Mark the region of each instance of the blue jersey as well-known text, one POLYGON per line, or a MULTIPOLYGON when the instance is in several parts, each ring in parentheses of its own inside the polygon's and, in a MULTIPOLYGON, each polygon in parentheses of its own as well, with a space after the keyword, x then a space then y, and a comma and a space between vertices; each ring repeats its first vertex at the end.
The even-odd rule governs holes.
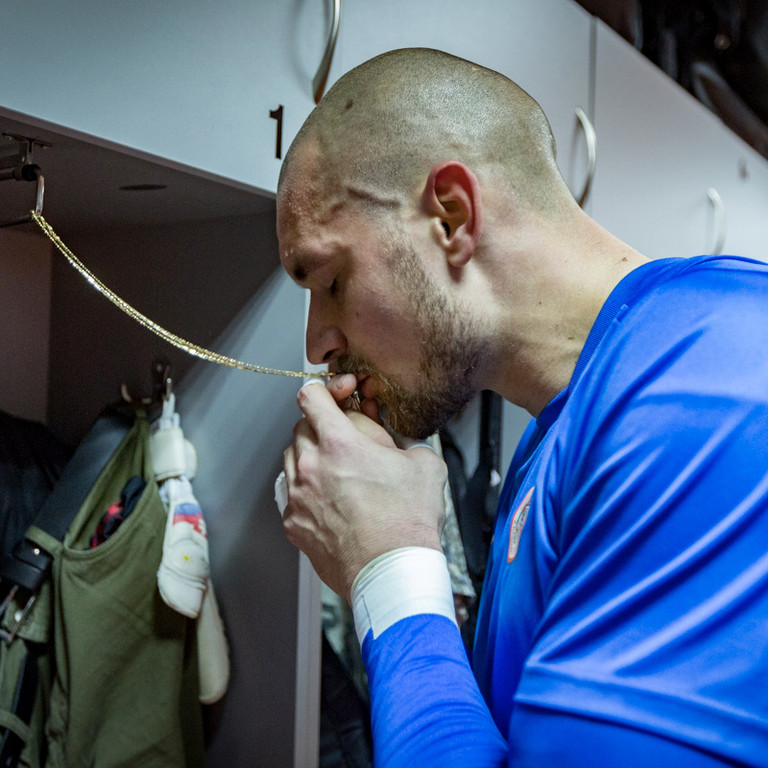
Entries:
POLYGON ((502 494, 481 606, 471 668, 453 622, 422 607, 376 632, 365 630, 362 647, 369 676, 377 767, 390 766, 644 766, 768 766, 768 265, 727 256, 651 262, 632 272, 616 287, 598 316, 567 390, 556 397, 530 426, 517 451, 502 494))

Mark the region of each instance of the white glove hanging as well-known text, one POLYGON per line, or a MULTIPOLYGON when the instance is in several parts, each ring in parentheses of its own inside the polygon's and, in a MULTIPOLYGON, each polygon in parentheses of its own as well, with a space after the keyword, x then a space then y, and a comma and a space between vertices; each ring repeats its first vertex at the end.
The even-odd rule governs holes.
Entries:
POLYGON ((195 619, 200 613, 210 574, 207 532, 201 509, 193 493, 189 478, 194 476, 196 469, 194 449, 185 439, 179 424, 179 416, 175 411, 175 395, 171 394, 163 400, 162 413, 154 426, 151 441, 153 465, 161 496, 168 510, 163 546, 162 558, 158 572, 158 587, 163 600, 177 612, 195 619))
POLYGON ((170 478, 163 482, 160 494, 168 509, 168 513, 164 538, 162 559, 158 571, 158 587, 164 602, 180 613, 191 618, 197 618, 201 610, 210 575, 207 537, 205 523, 198 503, 193 494, 189 480, 184 476, 177 478, 170 478))
POLYGON ((175 411, 175 395, 170 393, 164 398, 161 416, 153 426, 151 441, 153 466, 161 497, 168 511, 161 562, 158 571, 158 588, 164 602, 183 615, 197 619, 196 626, 199 668, 199 701, 208 704, 217 701, 226 693, 230 674, 228 645, 210 577, 207 531, 200 506, 194 495, 190 482, 197 470, 196 454, 191 443, 184 438, 179 416, 175 411))

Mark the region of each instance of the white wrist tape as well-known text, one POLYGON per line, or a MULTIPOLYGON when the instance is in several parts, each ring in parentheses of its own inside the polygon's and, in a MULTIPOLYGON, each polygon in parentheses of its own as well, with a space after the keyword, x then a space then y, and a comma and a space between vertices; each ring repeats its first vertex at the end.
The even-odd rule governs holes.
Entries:
POLYGON ((285 472, 281 471, 275 481, 274 488, 274 496, 281 518, 282 518, 288 502, 287 489, 287 482, 285 472))
POLYGON ((366 565, 359 573, 352 585, 352 605, 357 635, 361 645, 368 631, 372 629, 374 639, 401 619, 422 614, 435 614, 444 616, 456 623, 455 606, 446 559, 442 552, 427 547, 407 547, 386 553, 366 565))

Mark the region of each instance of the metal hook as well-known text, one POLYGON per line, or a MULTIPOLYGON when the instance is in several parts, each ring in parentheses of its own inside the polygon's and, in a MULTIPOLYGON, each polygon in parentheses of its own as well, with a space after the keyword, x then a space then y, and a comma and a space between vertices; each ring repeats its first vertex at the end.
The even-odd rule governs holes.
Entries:
POLYGON ((727 223, 725 207, 721 197, 717 189, 711 186, 707 191, 707 196, 714 210, 716 237, 712 248, 709 252, 714 255, 722 254, 727 231, 727 223))
POLYGON ((162 376, 163 390, 163 398, 165 401, 170 400, 173 393, 173 382, 171 374, 172 368, 171 363, 166 363, 164 367, 162 376))
POLYGON ((45 188, 45 181, 41 170, 38 166, 34 166, 36 178, 37 178, 36 204, 34 211, 36 215, 41 215, 43 211, 43 207, 45 188))
MULTIPOLYGON (((38 215, 42 214, 44 201, 45 181, 42 171, 39 166, 32 162, 33 149, 35 145, 43 147, 51 146, 45 142, 11 134, 3 134, 6 138, 18 142, 18 148, 17 153, 4 158, 0 158, 0 180, 36 181, 36 195, 34 213, 38 215)), ((23 217, 9 222, 0 223, 0 228, 14 226, 30 222, 33 218, 31 213, 23 217)))
POLYGON ((584 110, 579 107, 575 111, 576 116, 584 134, 588 155, 586 176, 582 190, 576 198, 579 206, 583 208, 588 200, 595 174, 596 166, 597 139, 595 129, 584 110))
POLYGON ((173 384, 171 375, 172 367, 170 363, 164 360, 156 360, 153 365, 152 369, 153 379, 152 395, 136 398, 131 395, 126 384, 122 383, 120 389, 122 400, 131 405, 137 405, 148 406, 156 402, 170 399, 172 392, 172 386, 173 384))
POLYGON ((315 103, 319 103, 324 93, 332 62, 338 35, 341 12, 341 0, 333 0, 331 27, 321 62, 312 82, 312 90, 315 103))
POLYGON ((150 405, 153 401, 153 397, 148 397, 134 398, 129 392, 126 384, 122 383, 120 387, 120 391, 123 401, 131 405, 150 405))

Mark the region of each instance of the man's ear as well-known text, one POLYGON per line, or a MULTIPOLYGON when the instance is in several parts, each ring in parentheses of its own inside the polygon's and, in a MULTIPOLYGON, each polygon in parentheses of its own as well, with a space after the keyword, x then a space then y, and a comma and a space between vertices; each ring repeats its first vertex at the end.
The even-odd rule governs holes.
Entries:
POLYGON ((474 173, 465 165, 456 161, 447 161, 434 166, 431 170, 424 188, 423 203, 426 213, 432 218, 435 229, 435 236, 447 252, 450 265, 456 267, 463 267, 472 257, 480 234, 482 223, 482 208, 479 183, 474 173))

